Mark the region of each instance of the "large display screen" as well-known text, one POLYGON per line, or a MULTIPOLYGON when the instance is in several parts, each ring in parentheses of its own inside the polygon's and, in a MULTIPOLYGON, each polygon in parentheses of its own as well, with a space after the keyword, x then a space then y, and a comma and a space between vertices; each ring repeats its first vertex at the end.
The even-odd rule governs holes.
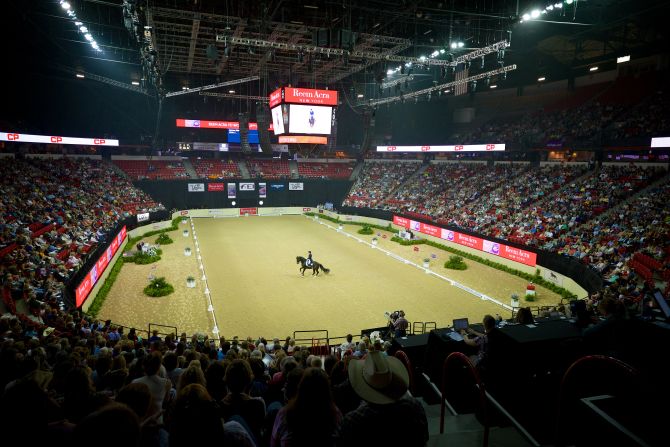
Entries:
MULTIPOLYGON (((284 118, 283 110, 287 108, 280 105, 271 109, 272 118, 272 122, 275 135, 280 135, 285 133, 284 118)), ((288 110, 285 111, 288 113, 288 110)))
POLYGON ((429 235, 445 240, 507 259, 530 266, 535 266, 537 261, 537 254, 533 252, 517 248, 458 232, 441 228, 409 219, 394 215, 393 219, 393 223, 404 228, 421 233, 429 235))
POLYGON ((79 145, 110 146, 119 146, 119 140, 102 138, 88 138, 68 137, 45 135, 34 135, 0 131, 0 141, 19 142, 41 143, 56 144, 79 145))
POLYGON ((113 258, 118 249, 122 247, 123 243, 126 239, 127 231, 126 227, 124 226, 117 235, 113 238, 105 251, 96 262, 76 289, 75 296, 76 307, 80 307, 88 297, 91 291, 113 258))
POLYGON ((505 144, 501 143, 496 143, 494 144, 457 145, 433 145, 411 146, 377 146, 376 152, 476 152, 499 151, 505 151, 505 144))
POLYGON ((662 137, 658 138, 652 138, 651 143, 651 147, 654 148, 665 148, 670 147, 670 137, 662 137))
MULTIPOLYGON (((239 129, 239 122, 235 121, 214 121, 210 120, 188 119, 176 119, 176 127, 193 128, 218 129, 239 129)), ((254 122, 249 122, 249 130, 258 130, 258 125, 254 122)), ((273 129, 271 124, 269 130, 273 129)))
MULTIPOLYGON (((241 139, 240 130, 228 130, 228 143, 241 143, 241 139)), ((259 144, 259 135, 257 130, 249 130, 247 136, 248 134, 248 144, 259 144)))
POLYGON ((323 106, 301 105, 290 104, 289 107, 289 134, 307 134, 330 135, 331 131, 332 107, 323 106))

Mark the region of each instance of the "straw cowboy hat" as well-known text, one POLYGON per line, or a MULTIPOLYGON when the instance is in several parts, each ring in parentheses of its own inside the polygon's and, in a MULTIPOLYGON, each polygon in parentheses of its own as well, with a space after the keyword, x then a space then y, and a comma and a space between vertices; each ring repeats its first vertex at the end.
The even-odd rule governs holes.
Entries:
POLYGON ((394 357, 388 357, 377 351, 371 351, 364 360, 354 360, 349 363, 348 372, 350 382, 355 392, 364 400, 376 404, 390 404, 400 399, 407 393, 409 385, 409 375, 401 361, 394 357))

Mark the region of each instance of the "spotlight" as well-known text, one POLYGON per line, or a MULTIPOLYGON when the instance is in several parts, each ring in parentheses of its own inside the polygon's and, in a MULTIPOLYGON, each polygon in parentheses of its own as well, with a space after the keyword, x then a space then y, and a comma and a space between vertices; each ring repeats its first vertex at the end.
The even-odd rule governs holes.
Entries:
POLYGON ((531 18, 535 19, 539 17, 540 15, 540 11, 536 9, 531 12, 531 18))
POLYGON ((540 77, 536 80, 539 82, 542 82, 546 80, 546 78, 544 77, 540 77))
POLYGON ((91 41, 93 40, 92 34, 88 33, 84 35, 85 39, 90 42, 91 41))
POLYGON ((452 49, 456 49, 457 48, 457 44, 456 42, 452 42, 450 46, 452 49))
POLYGON ((496 89, 497 87, 497 85, 493 84, 495 85, 490 85, 490 89, 496 89))
POLYGON ((231 203, 232 206, 236 206, 236 201, 233 200, 231 203))
POLYGON ((530 14, 526 13, 524 14, 523 14, 522 18, 525 22, 526 21, 530 20, 530 14))
POLYGON ((60 3, 62 8, 66 10, 69 10, 71 7, 70 3, 66 1, 60 3))
POLYGON ((139 86, 140 85, 139 81, 131 81, 131 84, 135 86, 139 86))
POLYGON ((566 0, 566 4, 570 5, 571 4, 572 4, 574 0, 566 0))
POLYGON ((88 33, 88 30, 86 26, 82 26, 78 29, 83 33, 88 33))
POLYGON ((562 6, 562 3, 556 3, 555 2, 554 7, 558 9, 562 8, 563 4, 562 6))
POLYGON ((85 78, 85 75, 81 73, 78 73, 77 72, 76 77, 81 79, 85 78))
POLYGON ((458 48, 462 48, 464 47, 464 43, 462 42, 458 42, 458 48))
POLYGON ((590 67, 589 71, 592 72, 594 72, 598 70, 600 68, 597 66, 593 66, 595 67, 590 67))
POLYGON ((261 207, 264 203, 264 201, 263 200, 259 200, 259 205, 261 205, 261 207))

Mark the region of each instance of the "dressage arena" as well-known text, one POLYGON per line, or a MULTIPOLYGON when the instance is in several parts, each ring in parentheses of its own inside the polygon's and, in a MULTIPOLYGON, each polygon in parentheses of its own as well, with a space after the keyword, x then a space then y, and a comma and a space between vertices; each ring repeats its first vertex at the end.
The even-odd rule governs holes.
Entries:
MULTIPOLYGON (((423 258, 437 255, 431 264, 431 270, 506 304, 512 292, 523 296, 527 281, 466 259, 468 270, 454 271, 442 267, 450 254, 422 244, 418 252, 390 241, 391 232, 380 232, 378 247, 394 252, 394 257, 357 240, 371 241, 373 236, 357 235, 358 226, 346 225, 342 231, 336 231, 333 223, 295 215, 289 216, 190 219, 176 231, 168 233, 175 243, 163 247, 163 257, 158 263, 147 265, 125 264, 97 317, 103 320, 109 319, 120 325, 145 329, 148 323, 176 326, 179 332, 213 334, 215 325, 223 336, 284 337, 298 330, 327 329, 331 337, 360 333, 361 329, 385 326, 384 311, 404 310, 409 321, 435 322, 438 327, 449 326, 454 318, 467 317, 473 322, 479 322, 486 313, 510 318, 510 311, 491 301, 478 298, 440 278, 399 259, 405 259, 420 265, 423 258), (165 277, 175 288, 175 293, 161 298, 146 297, 142 291, 152 275, 165 277), (330 274, 313 277, 310 269, 301 277, 295 256, 306 256, 308 250, 312 251, 315 260, 332 270, 330 274), (185 287, 188 275, 197 278, 195 289, 185 287), (192 256, 184 256, 184 247, 192 247, 192 256), (182 235, 185 229, 189 230, 188 238, 182 235), (191 227, 191 221, 195 230, 195 241, 191 227)), ((555 305, 561 300, 557 294, 538 286, 538 300, 532 305, 555 305)), ((154 244, 155 236, 143 239, 154 244)))

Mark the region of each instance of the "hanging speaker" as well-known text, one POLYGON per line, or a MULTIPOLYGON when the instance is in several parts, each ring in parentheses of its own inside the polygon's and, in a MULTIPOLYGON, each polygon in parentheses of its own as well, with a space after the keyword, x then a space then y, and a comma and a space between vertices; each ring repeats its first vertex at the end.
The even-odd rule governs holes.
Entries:
POLYGON ((251 148, 249 144, 248 138, 249 122, 249 118, 247 113, 240 113, 238 116, 239 123, 240 139, 241 150, 244 152, 251 152, 251 148))
POLYGON ((258 126, 258 130, 259 140, 260 146, 263 153, 272 153, 269 130, 268 130, 270 122, 270 117, 265 103, 259 101, 256 105, 256 118, 258 126))

